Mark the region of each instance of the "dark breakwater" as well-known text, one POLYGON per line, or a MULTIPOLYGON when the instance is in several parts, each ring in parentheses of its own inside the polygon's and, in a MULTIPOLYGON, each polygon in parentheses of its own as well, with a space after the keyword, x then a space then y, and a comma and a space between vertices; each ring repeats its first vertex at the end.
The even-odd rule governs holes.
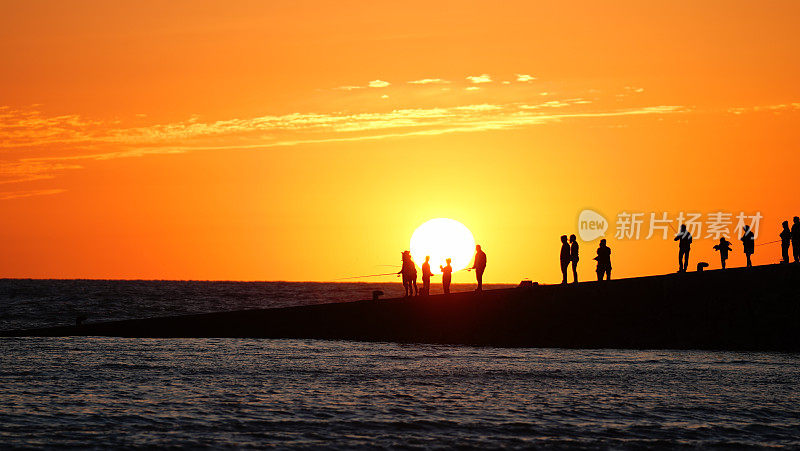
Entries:
POLYGON ((399 298, 269 309, 261 309, 85 324, 76 326, 7 331, 4 336, 210 337, 289 338, 456 344, 511 347, 748 350, 800 351, 800 265, 770 265, 759 267, 656 276, 562 286, 538 286, 405 299, 399 298))

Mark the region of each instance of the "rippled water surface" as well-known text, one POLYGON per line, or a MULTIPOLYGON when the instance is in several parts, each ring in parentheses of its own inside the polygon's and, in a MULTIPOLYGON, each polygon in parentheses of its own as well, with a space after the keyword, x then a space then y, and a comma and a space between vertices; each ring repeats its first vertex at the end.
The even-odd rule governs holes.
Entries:
MULTIPOLYGON (((543 448, 760 447, 800 447, 800 354, 661 351, 514 349, 301 340, 65 338, 0 338, 0 447, 169 447, 412 448, 543 448)), ((362 298, 377 287, 394 294, 397 285, 355 284, 247 284, 206 282, 8 281, 0 281, 0 328, 66 324, 74 314, 85 312, 94 320, 286 305, 362 298)))
POLYGON ((398 447, 656 446, 800 446, 800 409, 798 356, 778 354, 507 349, 315 341, 214 339, 13 338, 0 340, 0 432, 4 445, 131 446, 189 446, 398 447))

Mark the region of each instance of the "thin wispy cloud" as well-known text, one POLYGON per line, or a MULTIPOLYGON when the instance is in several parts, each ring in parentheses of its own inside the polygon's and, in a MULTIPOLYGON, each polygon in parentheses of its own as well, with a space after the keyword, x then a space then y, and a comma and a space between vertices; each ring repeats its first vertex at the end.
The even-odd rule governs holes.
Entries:
POLYGON ((381 88, 389 86, 391 83, 381 80, 373 80, 368 83, 368 86, 374 88, 381 88))
POLYGON ((438 78, 427 78, 425 79, 415 80, 407 82, 410 84, 422 85, 431 84, 448 84, 451 82, 449 81, 438 78))
POLYGON ((789 111, 800 111, 800 102, 789 103, 770 105, 766 105, 747 107, 739 107, 729 108, 727 112, 739 115, 746 113, 769 112, 776 112, 774 113, 789 111))
POLYGON ((486 74, 481 74, 483 75, 475 76, 467 76, 466 79, 475 84, 488 83, 492 82, 490 75, 486 74))
MULTIPOLYGON (((320 113, 296 113, 232 119, 207 122, 196 116, 179 122, 127 128, 116 122, 93 121, 76 115, 49 117, 38 111, 1 110, 0 130, 13 131, 0 140, 0 151, 20 153, 16 158, 0 162, 0 183, 5 184, 40 180, 56 177, 61 171, 80 169, 84 161, 139 157, 160 154, 177 154, 200 150, 246 150, 340 141, 365 141, 412 136, 436 135, 517 128, 570 120, 591 118, 673 114, 689 111, 681 106, 653 106, 625 109, 587 111, 586 99, 575 98, 533 103, 519 103, 503 104, 481 103, 435 108, 411 108, 359 113, 336 112, 320 113), (59 130, 54 132, 41 124, 50 124, 59 130)), ((22 197, 18 192, 7 196, 22 197)))
POLYGON ((536 77, 530 75, 524 74, 516 74, 516 81, 521 82, 530 82, 537 79, 536 78, 536 77))
POLYGON ((44 189, 42 190, 14 191, 0 192, 0 200, 6 200, 22 198, 35 196, 48 195, 58 194, 66 191, 63 189, 44 189))

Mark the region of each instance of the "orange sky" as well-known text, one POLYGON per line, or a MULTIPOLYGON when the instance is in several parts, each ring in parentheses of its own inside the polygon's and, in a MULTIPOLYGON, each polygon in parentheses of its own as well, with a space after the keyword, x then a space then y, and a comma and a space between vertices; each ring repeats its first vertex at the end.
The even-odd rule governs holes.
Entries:
MULTIPOLYGON (((558 281, 559 235, 576 232, 579 211, 589 207, 608 216, 615 278, 676 271, 676 247, 671 240, 614 240, 613 222, 619 212, 762 212, 760 243, 776 239, 780 221, 800 213, 797 172, 800 161, 800 36, 796 31, 800 2, 792 1, 641 2, 419 2, 178 2, 0 2, 0 277, 276 280, 324 280, 385 271, 380 265, 395 264, 416 226, 433 217, 453 217, 469 227, 490 258, 485 278, 488 282, 558 281)), ((697 240, 691 257, 718 264, 710 240, 697 240)), ((581 270, 587 280, 593 276, 595 242, 583 244, 581 270)), ((777 262, 779 247, 758 246, 755 263, 777 262)), ((744 263, 737 241, 730 265, 744 263)), ((471 281, 471 274, 459 273, 453 281, 471 281)))

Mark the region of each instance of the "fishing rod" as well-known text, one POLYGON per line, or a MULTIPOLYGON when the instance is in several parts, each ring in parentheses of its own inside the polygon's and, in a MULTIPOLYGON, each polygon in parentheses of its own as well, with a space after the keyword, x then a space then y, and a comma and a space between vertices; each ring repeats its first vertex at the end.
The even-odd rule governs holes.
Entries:
POLYGON ((361 278, 374 277, 390 275, 398 275, 398 273, 397 272, 393 272, 391 273, 374 274, 368 275, 364 275, 348 277, 340 278, 334 280, 344 280, 361 278))
MULTIPOLYGON (((374 277, 384 276, 391 275, 399 275, 399 273, 395 272, 391 272, 393 273, 387 273, 375 274, 355 276, 335 279, 336 280, 346 280, 363 278, 374 277)), ((457 271, 470 271, 474 268, 464 268, 460 270, 457 271)), ((437 274, 432 274, 432 276, 435 276, 439 274, 437 274)))

